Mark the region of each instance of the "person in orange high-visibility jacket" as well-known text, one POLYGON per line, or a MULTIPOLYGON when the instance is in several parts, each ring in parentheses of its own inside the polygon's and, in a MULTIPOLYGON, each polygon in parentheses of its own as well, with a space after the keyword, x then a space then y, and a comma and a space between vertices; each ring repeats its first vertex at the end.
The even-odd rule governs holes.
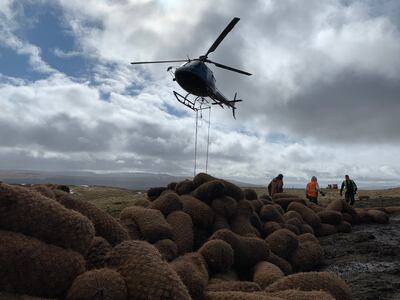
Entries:
POLYGON ((308 183, 307 182, 306 191, 306 198, 310 200, 312 202, 316 204, 318 204, 318 193, 321 193, 321 195, 325 195, 324 194, 320 189, 319 185, 315 176, 314 175, 308 183))

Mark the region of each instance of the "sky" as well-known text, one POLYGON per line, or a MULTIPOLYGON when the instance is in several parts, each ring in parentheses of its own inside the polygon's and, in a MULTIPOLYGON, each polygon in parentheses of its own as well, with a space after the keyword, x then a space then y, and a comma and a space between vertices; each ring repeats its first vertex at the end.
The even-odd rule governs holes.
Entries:
MULTIPOLYGON (((230 110, 212 107, 208 172, 215 176, 263 185, 281 172, 288 184, 305 184, 313 174, 323 183, 339 183, 346 173, 363 186, 398 186, 400 181, 399 145, 400 141, 400 1, 394 0, 255 0, 251 1, 225 0, 206 1, 186 0, 0 0, 0 169, 57 171, 134 172, 165 173, 182 176, 193 176, 194 156, 195 113, 178 102, 171 91, 184 92, 166 71, 168 65, 129 65, 130 61, 196 58, 204 54, 234 16, 242 19, 209 58, 220 63, 248 71, 253 76, 245 76, 210 66, 217 80, 217 87, 230 99, 237 92, 243 102, 237 104, 237 120, 233 119, 230 110)), ((205 114, 199 121, 197 171, 205 171, 208 121, 205 114)))

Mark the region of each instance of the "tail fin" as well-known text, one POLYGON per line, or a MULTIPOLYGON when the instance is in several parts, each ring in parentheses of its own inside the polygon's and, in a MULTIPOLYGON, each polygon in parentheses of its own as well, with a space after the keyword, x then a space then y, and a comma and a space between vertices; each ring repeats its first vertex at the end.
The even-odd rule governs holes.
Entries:
POLYGON ((235 112, 236 109, 235 104, 236 102, 240 102, 244 100, 239 99, 236 99, 237 95, 237 93, 235 93, 234 99, 228 102, 232 105, 231 106, 234 119, 236 119, 235 112))

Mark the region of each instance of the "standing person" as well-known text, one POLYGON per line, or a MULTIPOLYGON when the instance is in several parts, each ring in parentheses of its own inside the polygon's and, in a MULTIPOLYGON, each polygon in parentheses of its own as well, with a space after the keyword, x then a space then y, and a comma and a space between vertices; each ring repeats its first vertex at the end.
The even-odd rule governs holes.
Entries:
POLYGON ((280 174, 276 177, 269 183, 268 188, 269 195, 272 197, 274 194, 283 192, 283 176, 284 175, 280 174))
POLYGON ((356 193, 358 188, 354 181, 349 178, 349 175, 345 175, 345 179, 342 183, 340 193, 341 197, 343 194, 343 190, 345 190, 345 199, 347 203, 350 203, 350 205, 353 205, 355 200, 354 199, 356 193))
POLYGON ((310 200, 312 202, 316 204, 318 204, 318 193, 319 193, 324 196, 324 194, 320 189, 319 185, 315 176, 314 175, 308 183, 307 182, 306 191, 306 198, 310 200))

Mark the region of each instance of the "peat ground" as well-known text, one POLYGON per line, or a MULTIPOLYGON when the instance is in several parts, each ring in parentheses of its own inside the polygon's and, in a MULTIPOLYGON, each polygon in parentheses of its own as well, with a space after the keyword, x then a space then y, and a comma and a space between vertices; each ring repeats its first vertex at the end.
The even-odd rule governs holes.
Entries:
MULTIPOLYGON (((361 299, 365 300, 374 299, 400 299, 400 215, 390 215, 390 219, 389 224, 364 224, 354 226, 352 233, 342 234, 337 234, 325 237, 319 239, 324 251, 324 262, 319 271, 329 271, 336 272, 351 286, 354 300, 361 299)), ((378 198, 356 202, 356 207, 375 207, 396 206, 400 205, 400 198, 378 198)))

